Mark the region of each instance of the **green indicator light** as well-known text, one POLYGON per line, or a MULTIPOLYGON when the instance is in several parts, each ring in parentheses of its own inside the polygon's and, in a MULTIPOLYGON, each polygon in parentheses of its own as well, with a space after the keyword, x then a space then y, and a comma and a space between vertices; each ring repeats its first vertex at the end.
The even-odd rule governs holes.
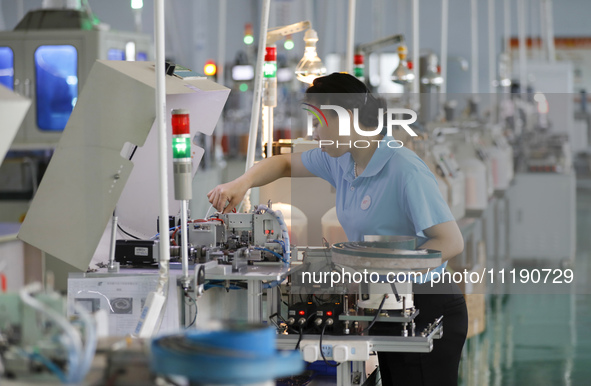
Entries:
POLYGON ((190 141, 190 137, 181 137, 179 138, 173 138, 172 143, 173 159, 191 158, 190 141))
POLYGON ((293 49, 295 45, 293 41, 294 40, 289 39, 284 42, 284 48, 287 50, 291 50, 293 49))
POLYGON ((240 84, 239 88, 241 92, 244 92, 248 90, 248 85, 245 83, 241 83, 243 84, 240 84))
POLYGON ((277 67, 277 66, 276 62, 265 62, 263 66, 263 74, 265 78, 272 78, 276 77, 277 67))
POLYGON ((363 67, 355 67, 354 70, 354 76, 359 77, 363 77, 364 75, 364 71, 363 67))
POLYGON ((254 41, 254 39, 252 35, 245 35, 243 40, 246 45, 249 45, 253 43, 254 41))

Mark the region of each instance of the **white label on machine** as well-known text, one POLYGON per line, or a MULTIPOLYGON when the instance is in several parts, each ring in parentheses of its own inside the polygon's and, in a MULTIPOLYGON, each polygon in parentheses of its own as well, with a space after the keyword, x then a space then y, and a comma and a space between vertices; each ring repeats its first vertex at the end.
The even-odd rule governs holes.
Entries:
POLYGON ((135 252, 134 252, 136 256, 148 256, 149 252, 149 249, 146 247, 135 247, 135 252))

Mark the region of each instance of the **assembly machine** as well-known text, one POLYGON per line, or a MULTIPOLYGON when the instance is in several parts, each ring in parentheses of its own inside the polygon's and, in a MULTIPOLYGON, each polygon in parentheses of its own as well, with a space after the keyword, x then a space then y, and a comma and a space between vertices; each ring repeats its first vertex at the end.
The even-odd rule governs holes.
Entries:
MULTIPOLYGON (((371 351, 430 352, 433 347, 433 341, 442 335, 442 318, 418 325, 414 322, 420 311, 413 303, 412 287, 414 270, 436 268, 441 262, 441 253, 430 250, 415 250, 416 240, 412 237, 390 238, 386 241, 371 241, 355 243, 338 243, 330 247, 289 246, 289 237, 281 213, 261 204, 251 213, 232 213, 224 215, 215 215, 208 219, 190 221, 187 230, 195 276, 189 287, 194 293, 178 293, 179 299, 194 297, 201 314, 210 291, 218 287, 226 291, 242 289, 247 295, 247 317, 250 322, 258 323, 266 321, 273 324, 277 332, 277 348, 284 350, 299 349, 306 362, 323 361, 337 367, 337 385, 361 384, 365 379, 365 361, 369 360, 371 351), (369 335, 374 323, 390 323, 392 336, 369 335), (371 270, 377 279, 376 283, 360 280, 362 273, 371 270), (203 274, 204 295, 198 290, 201 270, 203 274)), ((180 325, 193 326, 196 315, 188 308, 180 311, 180 325)), ((227 310, 226 317, 243 319, 245 315, 237 315, 235 310, 227 310)), ((173 239, 179 238, 179 230, 177 226, 169 233, 173 239)), ((122 264, 133 264, 133 258, 118 258, 122 264)))
MULTIPOLYGON (((211 379, 212 383, 219 379, 202 366, 197 369, 168 360, 172 357, 203 355, 200 351, 213 339, 190 327, 207 325, 197 320, 197 306, 200 314, 207 313, 207 298, 225 291, 241 290, 247 297, 247 313, 240 315, 240 308, 224 310, 225 318, 257 324, 266 321, 276 332, 276 347, 282 350, 300 350, 306 362, 323 361, 337 367, 337 383, 341 385, 362 384, 366 377, 364 363, 374 351, 430 352, 435 340, 442 336, 442 318, 418 325, 414 322, 420 311, 413 303, 412 284, 413 270, 437 267, 441 262, 441 252, 429 250, 415 250, 416 241, 412 236, 353 243, 338 243, 330 247, 291 246, 283 215, 269 206, 259 205, 250 213, 215 214, 207 219, 188 219, 186 229, 175 225, 167 233, 171 240, 171 270, 168 291, 168 306, 163 310, 161 333, 166 333, 152 342, 152 369, 159 374, 183 375, 193 379, 211 379), (193 271, 188 283, 184 283, 181 271, 174 271, 174 266, 182 264, 178 249, 184 232, 188 238, 189 264, 193 271), (342 281, 322 283, 319 287, 305 278, 321 274, 326 278, 343 273, 342 281), (391 324, 392 336, 369 335, 375 323, 391 324), (357 283, 363 272, 370 270, 378 277, 380 283, 357 283), (354 278, 347 281, 345 272, 354 278), (187 327, 189 332, 177 333, 187 327)), ((43 295, 38 288, 26 288, 19 298, 2 297, 2 306, 21 310, 3 322, 3 334, 27 320, 21 313, 30 311, 24 306, 34 292, 38 306, 62 313, 67 305, 70 317, 81 317, 90 311, 102 317, 102 322, 109 325, 108 336, 139 334, 135 323, 145 311, 146 293, 158 280, 158 274, 149 269, 158 258, 156 248, 148 248, 149 240, 117 243, 114 259, 121 264, 119 272, 108 272, 108 268, 70 277, 67 303, 58 295, 43 295)), ((8 360, 5 365, 11 374, 23 379, 52 379, 38 364, 40 360, 31 347, 49 336, 60 336, 57 330, 40 330, 33 325, 26 325, 32 332, 23 337, 8 332, 9 343, 5 348, 8 360), (20 346, 29 353, 26 360, 17 355, 20 346), (39 373, 32 378, 25 372, 33 366, 39 373)), ((91 362, 88 334, 96 334, 86 319, 80 327, 87 335, 80 350, 86 352, 79 363, 73 363, 54 341, 38 354, 64 372, 66 379, 78 379, 91 362), (72 366, 77 366, 77 372, 67 373, 72 366)), ((128 353, 129 357, 112 351, 102 343, 96 355, 117 356, 117 367, 138 366, 139 349, 128 344, 118 349, 128 353)), ((274 377, 285 376, 302 371, 299 354, 284 352, 272 361, 283 370, 273 372, 274 377)), ((117 373, 110 367, 93 374, 98 383, 117 373)), ((224 358, 232 352, 214 350, 210 356, 224 358)), ((250 346, 256 350, 265 350, 258 341, 250 346)), ((251 370, 246 380, 254 376, 251 370)), ((237 350, 235 346, 224 350, 237 350)), ((129 379, 123 375, 121 382, 129 379)))

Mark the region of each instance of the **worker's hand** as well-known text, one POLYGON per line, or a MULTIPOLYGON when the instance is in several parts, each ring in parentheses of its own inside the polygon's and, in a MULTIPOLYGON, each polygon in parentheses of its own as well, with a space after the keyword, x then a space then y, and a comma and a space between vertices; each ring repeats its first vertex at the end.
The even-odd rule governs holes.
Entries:
POLYGON ((235 180, 224 184, 218 185, 207 194, 209 201, 217 211, 225 214, 230 212, 240 203, 249 188, 239 180, 235 180))

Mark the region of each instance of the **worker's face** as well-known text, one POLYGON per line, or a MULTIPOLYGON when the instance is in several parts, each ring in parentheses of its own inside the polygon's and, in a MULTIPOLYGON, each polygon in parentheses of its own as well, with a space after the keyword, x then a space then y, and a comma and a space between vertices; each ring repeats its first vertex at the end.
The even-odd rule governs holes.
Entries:
POLYGON ((342 144, 347 143, 352 139, 349 137, 339 137, 339 121, 337 113, 329 110, 323 110, 327 123, 322 125, 315 117, 313 120, 314 130, 313 139, 319 141, 320 148, 330 156, 333 157, 339 157, 347 152, 351 148, 342 144), (342 145, 337 146, 338 142, 342 145))

